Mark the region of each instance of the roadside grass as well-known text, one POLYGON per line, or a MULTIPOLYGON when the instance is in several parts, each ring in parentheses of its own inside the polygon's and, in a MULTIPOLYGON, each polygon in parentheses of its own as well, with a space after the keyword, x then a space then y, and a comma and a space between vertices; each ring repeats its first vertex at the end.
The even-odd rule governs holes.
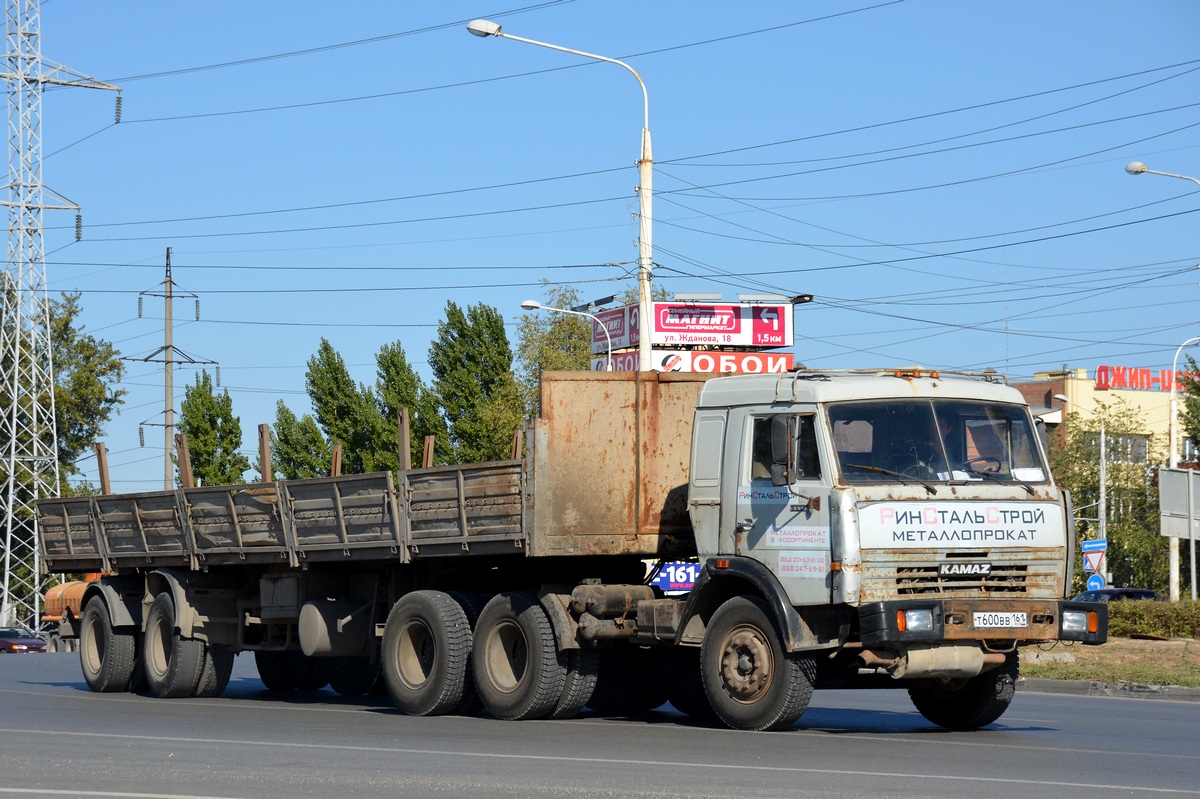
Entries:
POLYGON ((1030 647, 1022 652, 1021 675, 1028 678, 1095 681, 1099 682, 1200 687, 1200 641, 1193 639, 1150 640, 1135 638, 1112 638, 1102 646, 1062 645, 1044 649, 1030 647))

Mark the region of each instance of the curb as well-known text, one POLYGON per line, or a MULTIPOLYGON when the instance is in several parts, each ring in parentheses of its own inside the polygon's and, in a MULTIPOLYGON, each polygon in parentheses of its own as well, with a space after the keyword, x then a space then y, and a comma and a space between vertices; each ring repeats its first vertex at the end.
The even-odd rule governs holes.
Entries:
POLYGON ((1018 678, 1017 691, 1037 693, 1049 693, 1082 696, 1096 696, 1141 699, 1157 699, 1179 701, 1200 702, 1200 688, 1162 685, 1150 685, 1131 683, 1113 683, 1094 681, 1079 681, 1025 678, 1018 678))

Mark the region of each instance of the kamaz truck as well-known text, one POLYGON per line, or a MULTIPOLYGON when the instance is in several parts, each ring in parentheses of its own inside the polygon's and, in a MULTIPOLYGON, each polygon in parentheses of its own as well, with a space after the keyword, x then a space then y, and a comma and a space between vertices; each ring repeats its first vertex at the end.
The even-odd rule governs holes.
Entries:
POLYGON ((645 373, 545 373, 541 381, 541 417, 526 422, 518 459, 381 473, 44 500, 38 503, 42 565, 50 572, 104 572, 87 586, 79 618, 65 618, 61 637, 78 640, 84 676, 94 691, 142 691, 160 697, 212 696, 224 691, 236 653, 252 652, 265 686, 276 691, 324 687, 353 695, 383 684, 399 709, 413 715, 486 712, 501 719, 566 718, 582 710, 649 709, 670 700, 677 709, 751 731, 794 727, 816 687, 903 687, 922 716, 946 728, 978 728, 999 719, 1014 698, 1021 646, 1106 641, 1106 606, 1068 600, 1075 546, 1071 498, 1052 478, 1036 423, 1020 394, 995 376, 893 370, 856 372, 801 370, 782 374, 727 376, 645 373), (692 559, 701 567, 692 590, 667 597, 650 585, 654 564, 692 559))

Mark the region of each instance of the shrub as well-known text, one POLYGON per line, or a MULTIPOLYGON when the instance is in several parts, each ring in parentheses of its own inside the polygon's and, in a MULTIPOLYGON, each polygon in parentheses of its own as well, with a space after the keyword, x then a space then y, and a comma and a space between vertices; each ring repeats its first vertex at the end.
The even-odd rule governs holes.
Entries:
POLYGON ((1185 600, 1175 603, 1142 600, 1134 601, 1109 602, 1109 635, 1116 637, 1131 637, 1135 635, 1151 635, 1166 638, 1200 638, 1200 601, 1185 600))

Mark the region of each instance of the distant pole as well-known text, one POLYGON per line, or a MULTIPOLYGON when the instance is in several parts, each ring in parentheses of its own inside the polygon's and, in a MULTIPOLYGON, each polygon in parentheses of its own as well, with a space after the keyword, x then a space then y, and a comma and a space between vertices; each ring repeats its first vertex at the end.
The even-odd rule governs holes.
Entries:
POLYGON ((171 455, 174 436, 174 406, 173 372, 174 368, 173 325, 173 281, 171 275, 171 247, 166 249, 165 306, 164 335, 164 457, 163 461, 164 475, 164 490, 170 490, 173 486, 173 474, 171 455))

